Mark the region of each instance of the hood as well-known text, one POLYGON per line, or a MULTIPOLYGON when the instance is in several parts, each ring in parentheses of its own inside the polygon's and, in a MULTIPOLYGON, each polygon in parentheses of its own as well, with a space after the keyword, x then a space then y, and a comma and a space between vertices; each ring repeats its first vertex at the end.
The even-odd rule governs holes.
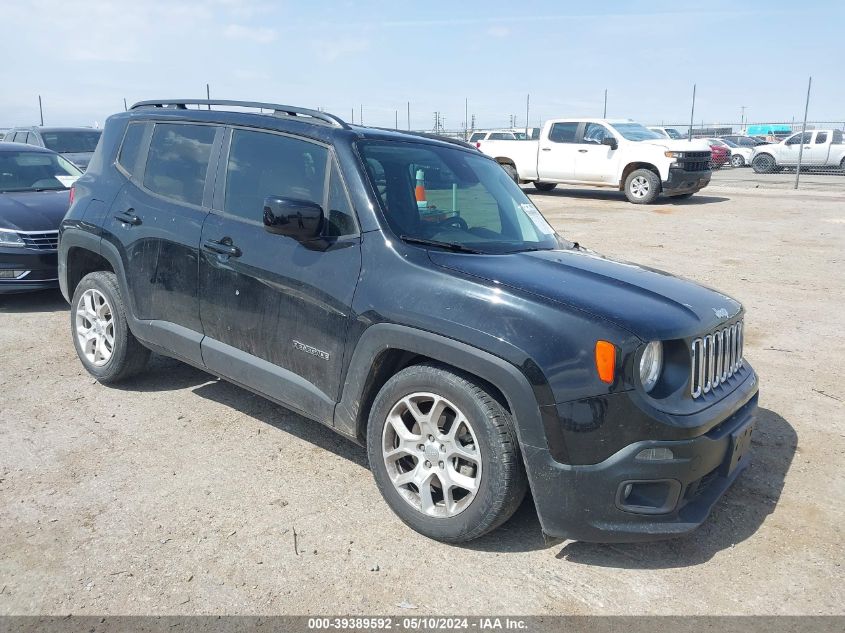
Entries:
POLYGON ((430 251, 429 255, 435 264, 539 296, 586 312, 609 321, 644 340, 666 340, 708 333, 743 310, 741 304, 728 296, 685 279, 657 270, 609 259, 588 251, 556 250, 497 255, 471 255, 430 251))
POLYGON ((93 155, 93 152, 68 152, 61 155, 68 160, 80 169, 80 170, 85 171, 93 155))
POLYGON ((683 139, 677 139, 662 138, 658 139, 650 139, 637 142, 642 145, 652 145, 672 151, 709 151, 710 147, 708 143, 700 139, 694 139, 690 141, 683 139))
POLYGON ((68 210, 69 202, 69 189, 60 191, 30 192, 14 192, 0 193, 0 228, 14 229, 22 231, 51 231, 58 230, 61 221, 68 210))

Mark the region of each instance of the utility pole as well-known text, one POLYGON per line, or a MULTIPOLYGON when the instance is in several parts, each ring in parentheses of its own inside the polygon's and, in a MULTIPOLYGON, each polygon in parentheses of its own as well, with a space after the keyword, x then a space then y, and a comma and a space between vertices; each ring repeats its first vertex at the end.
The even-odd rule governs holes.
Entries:
POLYGON ((124 108, 126 112, 128 109, 127 105, 127 101, 126 98, 123 98, 124 108))
POLYGON ((398 130, 398 110, 399 109, 395 110, 395 125, 394 129, 398 130))
POLYGON ((360 112, 359 120, 359 124, 362 125, 363 125, 363 106, 361 103, 359 107, 360 109, 359 114, 360 112))
POLYGON ((354 124, 354 108, 355 107, 351 108, 351 123, 354 124))
MULTIPOLYGON (((210 100, 210 87, 209 83, 206 84, 207 96, 207 100, 211 101, 210 100)), ((211 105, 209 103, 207 107, 209 111, 211 109, 211 105)))
POLYGON ((607 119, 607 89, 605 89, 604 92, 604 98, 603 117, 601 117, 607 119))
POLYGON ((689 130, 688 139, 691 143, 693 137, 692 133, 693 129, 695 101, 696 93, 696 84, 694 84, 693 89, 692 101, 691 110, 691 114, 689 130))
POLYGON ((526 136, 527 140, 531 136, 529 132, 529 124, 530 102, 530 94, 526 94, 526 120, 525 124, 526 136))
POLYGON ((746 106, 744 105, 742 106, 741 107, 741 131, 744 133, 746 129, 746 123, 745 114, 746 106))
POLYGON ((41 126, 45 125, 44 124, 43 113, 42 100, 40 95, 38 95, 40 118, 41 126))
POLYGON ((410 117, 410 103, 408 100, 407 105, 407 128, 409 132, 411 130, 410 117))
POLYGON ((468 134, 469 123, 468 116, 468 98, 465 98, 465 110, 464 129, 465 127, 464 134, 464 140, 467 140, 469 135, 468 134))
POLYGON ((808 83, 807 95, 805 105, 805 109, 802 127, 802 133, 801 142, 799 146, 799 152, 798 163, 796 167, 796 176, 794 189, 798 189, 802 161, 806 130, 808 110, 810 95, 812 81, 812 77, 810 77, 808 83))

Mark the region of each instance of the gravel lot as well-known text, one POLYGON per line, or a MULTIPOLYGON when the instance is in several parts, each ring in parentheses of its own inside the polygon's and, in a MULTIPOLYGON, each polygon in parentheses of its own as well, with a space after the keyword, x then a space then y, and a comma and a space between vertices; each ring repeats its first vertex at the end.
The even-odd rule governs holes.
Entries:
POLYGON ((410 614, 842 614, 845 601, 842 527, 845 522, 845 272, 845 177, 822 193, 788 191, 789 175, 777 175, 752 192, 745 180, 756 177, 748 170, 724 170, 705 193, 685 202, 635 207, 616 192, 563 190, 533 197, 561 233, 596 250, 691 277, 741 299, 748 309, 746 355, 761 376, 761 410, 754 442, 754 462, 697 533, 680 540, 640 545, 603 545, 543 541, 530 499, 506 526, 467 547, 446 546, 414 534, 387 510, 372 481, 363 450, 329 431, 235 387, 174 361, 156 357, 147 375, 118 389, 98 385, 81 369, 70 340, 67 307, 57 292, 0 299, 0 614, 393 613, 410 614))

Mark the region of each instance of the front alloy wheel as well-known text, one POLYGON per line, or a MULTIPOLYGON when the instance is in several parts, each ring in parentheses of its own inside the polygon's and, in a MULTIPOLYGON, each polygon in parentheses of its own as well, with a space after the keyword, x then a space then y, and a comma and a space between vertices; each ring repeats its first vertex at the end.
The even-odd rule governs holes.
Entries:
POLYGON ((396 403, 389 413, 382 434, 382 455, 387 472, 395 489, 405 501, 418 511, 433 517, 452 517, 461 513, 475 498, 482 476, 482 463, 479 444, 471 425, 460 408, 437 394, 417 392, 407 396, 396 403))
POLYGON ((475 377, 443 365, 427 363, 406 367, 388 379, 375 398, 369 413, 366 442, 370 468, 384 500, 401 520, 418 532, 430 538, 453 543, 470 541, 494 529, 512 515, 526 494, 527 482, 512 417, 499 397, 491 395, 490 388, 475 377))

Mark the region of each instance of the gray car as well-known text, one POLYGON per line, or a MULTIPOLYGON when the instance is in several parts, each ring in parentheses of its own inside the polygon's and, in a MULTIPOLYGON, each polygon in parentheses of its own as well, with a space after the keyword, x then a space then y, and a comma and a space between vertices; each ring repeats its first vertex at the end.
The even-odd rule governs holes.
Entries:
POLYGON ((9 142, 23 143, 39 147, 45 147, 62 155, 81 170, 85 171, 101 136, 101 130, 83 127, 42 127, 35 126, 15 128, 7 132, 4 141, 9 142))

